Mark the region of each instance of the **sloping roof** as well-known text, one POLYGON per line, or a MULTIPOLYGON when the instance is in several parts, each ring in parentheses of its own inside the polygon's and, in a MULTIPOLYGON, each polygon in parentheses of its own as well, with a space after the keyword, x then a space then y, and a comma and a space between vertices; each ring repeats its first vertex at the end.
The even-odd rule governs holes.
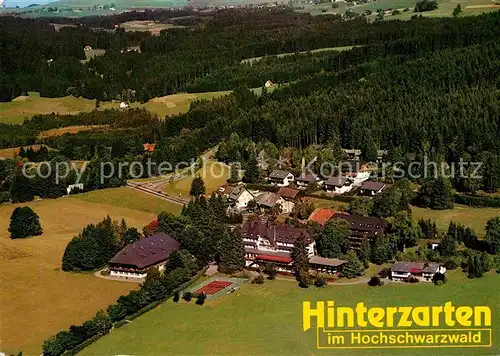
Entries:
POLYGON ((360 188, 360 189, 364 190, 375 191, 375 192, 379 191, 388 185, 386 183, 371 181, 366 181, 364 182, 363 182, 360 188))
POLYGON ((282 223, 273 224, 268 222, 256 221, 248 221, 236 229, 236 231, 246 238, 253 238, 257 239, 259 236, 268 239, 275 248, 278 246, 277 242, 294 244, 297 238, 303 235, 307 238, 308 243, 312 243, 314 240, 306 228, 297 227, 282 223))
POLYGON ((318 180, 318 176, 316 174, 308 172, 302 172, 298 178, 297 177, 297 181, 301 181, 311 183, 311 182, 315 182, 318 180))
POLYGON ((378 233, 383 233, 389 226, 388 222, 384 219, 372 217, 366 217, 355 215, 338 214, 334 218, 341 218, 347 220, 349 224, 349 228, 352 233, 352 230, 360 231, 373 234, 378 233))
POLYGON ((290 172, 282 170, 273 170, 269 176, 269 178, 280 179, 285 179, 290 173, 290 172))
POLYGON ((333 258, 333 259, 321 257, 319 256, 314 256, 309 259, 309 263, 314 264, 328 266, 337 267, 342 265, 346 263, 347 261, 339 259, 333 258))
POLYGON ((341 187, 347 184, 345 183, 351 183, 353 182, 349 179, 345 177, 333 176, 331 176, 326 180, 324 184, 326 185, 340 187, 341 187))
POLYGON ((238 200, 241 195, 246 191, 246 188, 242 185, 241 185, 233 188, 231 192, 229 194, 228 198, 232 200, 238 200))
POLYGON ((140 240, 126 246, 110 260, 110 264, 133 266, 139 269, 143 269, 147 267, 152 266, 167 260, 172 251, 179 249, 180 244, 175 239, 162 232, 140 240))
POLYGON ((299 192, 299 190, 297 189, 286 187, 281 187, 277 193, 278 195, 279 196, 284 198, 295 199, 295 198, 299 192))
POLYGON ((427 265, 423 262, 416 262, 398 261, 400 262, 395 262, 391 268, 392 272, 409 273, 436 273, 439 268, 439 264, 433 263, 428 263, 427 265))
POLYGON ((277 201, 279 198, 280 197, 276 194, 271 192, 266 192, 262 195, 261 195, 257 202, 258 205, 262 205, 267 207, 271 207, 271 208, 275 206, 277 201))
POLYGON ((266 254, 260 254, 256 256, 255 255, 255 259, 260 260, 274 262, 286 263, 290 263, 292 262, 292 258, 290 257, 274 256, 266 254))
POLYGON ((325 225, 337 212, 334 210, 326 208, 317 208, 311 214, 307 220, 312 221, 318 223, 322 225, 325 225))
POLYGON ((154 152, 156 144, 151 144, 145 143, 144 145, 143 143, 144 151, 150 152, 154 152))

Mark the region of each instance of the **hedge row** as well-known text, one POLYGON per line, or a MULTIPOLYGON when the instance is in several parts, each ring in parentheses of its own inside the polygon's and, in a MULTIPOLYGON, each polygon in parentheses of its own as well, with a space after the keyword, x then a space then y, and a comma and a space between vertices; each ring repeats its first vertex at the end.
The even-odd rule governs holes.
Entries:
POLYGON ((500 198, 491 197, 474 195, 470 195, 456 194, 454 198, 455 203, 459 204, 466 205, 473 207, 489 207, 500 208, 500 198))

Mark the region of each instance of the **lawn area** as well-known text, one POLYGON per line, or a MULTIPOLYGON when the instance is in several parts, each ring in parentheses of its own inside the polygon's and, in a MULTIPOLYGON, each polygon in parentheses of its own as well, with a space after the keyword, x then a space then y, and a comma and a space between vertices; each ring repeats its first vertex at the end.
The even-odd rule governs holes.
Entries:
MULTIPOLYGON (((203 178, 206 189, 206 194, 209 195, 213 193, 217 188, 225 183, 229 178, 230 172, 230 168, 222 163, 211 161, 206 161, 204 167, 197 172, 196 174, 203 178)), ((189 194, 192 182, 195 177, 189 175, 189 176, 181 180, 166 184, 163 189, 166 194, 174 196, 189 197, 189 194)))
POLYGON ((170 24, 158 23, 154 21, 148 20, 141 21, 132 21, 121 23, 120 26, 122 28, 126 31, 149 31, 153 35, 159 35, 162 30, 173 28, 183 28, 186 26, 181 26, 170 24))
MULTIPOLYGON (((317 49, 309 51, 303 51, 297 53, 308 53, 308 52, 315 53, 329 51, 344 51, 352 49, 355 46, 345 46, 341 47, 329 47, 317 49)), ((255 57, 241 60, 241 63, 250 63, 250 64, 258 61, 262 59, 263 58, 268 57, 275 56, 279 58, 287 56, 296 54, 297 52, 293 52, 291 53, 283 53, 275 55, 263 56, 259 57, 255 57)))
POLYGON ((119 282, 97 278, 92 273, 68 273, 60 270, 62 256, 67 243, 89 223, 100 221, 108 215, 115 219, 125 219, 128 225, 140 229, 156 217, 154 213, 128 209, 126 202, 121 206, 95 204, 71 197, 54 200, 44 200, 23 204, 31 207, 38 213, 44 231, 43 235, 31 238, 11 240, 7 231, 11 213, 17 205, 0 205, 0 303, 1 307, 0 328, 0 350, 8 354, 22 351, 26 355, 40 355, 42 342, 56 332, 87 320, 93 316, 97 310, 105 308, 119 297, 137 286, 133 283, 119 282))
POLYGON ((342 211, 348 208, 349 203, 331 200, 327 199, 313 198, 309 198, 308 201, 313 202, 315 206, 315 208, 330 208, 334 210, 342 211))
POLYGON ((157 214, 163 211, 166 211, 178 215, 182 209, 182 205, 178 204, 175 204, 163 199, 125 187, 92 191, 85 193, 74 195, 68 199, 75 199, 91 203, 105 204, 117 207, 121 207, 149 213, 157 214))
POLYGON ((85 63, 94 58, 98 56, 103 56, 106 52, 106 50, 104 49, 93 49, 85 51, 85 53, 86 59, 81 61, 83 63, 85 63))
MULTIPOLYGON (((313 287, 302 289, 294 282, 277 280, 267 281, 262 285, 245 284, 236 292, 200 306, 182 301, 176 304, 170 300, 121 328, 117 329, 82 351, 81 355, 144 355, 148 354, 165 355, 314 355, 353 355, 353 350, 317 350, 314 330, 302 331, 302 301, 334 300, 337 306, 355 307, 356 303, 363 302, 369 307, 378 306, 419 306, 442 305, 450 300, 455 305, 489 305, 493 314, 493 340, 500 338, 500 329, 496 326, 500 320, 500 275, 487 275, 477 280, 452 280, 440 287, 428 283, 410 284, 387 284, 382 287, 370 287, 365 284, 349 286, 330 286, 320 289, 313 287)), ((495 341, 493 349, 451 348, 437 349, 394 349, 356 350, 355 355, 457 355, 498 354, 500 350, 499 343, 495 341)))
POLYGON ((412 207, 412 215, 414 220, 417 221, 420 219, 428 219, 435 220, 439 230, 443 231, 447 231, 450 221, 455 221, 470 227, 480 236, 484 236, 485 232, 485 227, 488 220, 495 217, 500 216, 500 208, 476 208, 460 205, 455 205, 454 209, 448 210, 433 210, 416 207, 412 207))
MULTIPOLYGON (((16 124, 20 124, 37 114, 49 114, 53 112, 59 114, 77 114, 81 112, 89 112, 95 109, 95 100, 80 98, 69 96, 58 98, 49 98, 41 97, 36 93, 32 93, 28 96, 20 96, 10 102, 6 102, 0 103, 0 123, 16 124)), ((154 98, 144 104, 138 103, 131 103, 129 107, 143 107, 163 118, 168 115, 174 115, 188 111, 190 105, 194 100, 201 99, 209 99, 229 94, 231 91, 222 91, 220 92, 214 92, 190 94, 175 94, 158 98, 154 98)), ((111 109, 118 109, 120 102, 115 101, 111 102, 101 102, 98 110, 111 109)))

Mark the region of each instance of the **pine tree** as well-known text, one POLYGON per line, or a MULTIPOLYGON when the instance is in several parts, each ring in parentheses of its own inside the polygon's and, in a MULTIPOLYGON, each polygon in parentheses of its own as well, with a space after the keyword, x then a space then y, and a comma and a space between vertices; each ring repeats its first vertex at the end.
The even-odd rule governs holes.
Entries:
POLYGON ((229 182, 232 183, 236 183, 240 181, 239 166, 235 164, 232 164, 230 169, 230 177, 229 182))
POLYGON ((293 266, 297 277, 298 277, 309 272, 309 259, 307 250, 308 244, 307 238, 305 235, 301 235, 296 239, 295 244, 293 248, 291 253, 291 257, 293 261, 293 266))
POLYGON ((29 207, 17 207, 13 212, 11 216, 9 230, 12 239, 29 237, 30 236, 36 236, 41 235, 43 231, 39 221, 39 216, 29 207))
POLYGON ((219 270, 224 273, 232 274, 243 269, 245 265, 245 251, 242 238, 234 232, 224 229, 224 231, 220 237, 218 244, 219 256, 219 270))
POLYGON ((347 255, 347 263, 342 266, 342 275, 350 279, 350 278, 354 278, 360 276, 364 274, 364 267, 363 263, 359 260, 356 254, 352 249, 347 255))
POLYGON ((361 243, 360 249, 359 252, 359 256, 360 260, 364 263, 368 262, 370 260, 371 252, 371 246, 369 241, 367 237, 364 237, 361 243))
POLYGON ((190 194, 190 195, 194 197, 199 197, 205 194, 206 190, 204 182, 202 178, 200 177, 195 177, 191 185, 190 194))
POLYGON ((244 182, 249 183, 257 183, 261 181, 261 172, 259 167, 258 166, 258 162, 254 154, 252 153, 249 158, 249 159, 246 164, 245 171, 243 179, 244 182))

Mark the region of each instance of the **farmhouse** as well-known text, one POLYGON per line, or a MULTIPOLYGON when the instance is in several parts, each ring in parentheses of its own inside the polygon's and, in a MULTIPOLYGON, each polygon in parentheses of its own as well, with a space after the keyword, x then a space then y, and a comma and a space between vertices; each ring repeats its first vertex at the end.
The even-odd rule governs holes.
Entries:
POLYGON ((126 246, 110 260, 109 265, 110 275, 118 277, 127 278, 141 279, 146 277, 148 269, 155 267, 162 269, 170 254, 174 251, 179 249, 179 243, 173 238, 162 232, 140 240, 126 246))
POLYGON ((275 170, 269 175, 268 179, 270 184, 280 186, 287 186, 292 182, 294 181, 294 175, 291 173, 287 171, 281 170, 275 170))
POLYGON ((324 184, 324 188, 326 192, 337 194, 343 194, 349 192, 353 187, 353 180, 350 179, 346 177, 331 176, 331 177, 326 180, 324 184))
POLYGON ((359 194, 361 195, 374 196, 379 194, 383 191, 391 186, 391 185, 385 183, 372 181, 366 181, 361 184, 359 194))
POLYGON ((269 192, 265 192, 257 199, 256 203, 259 208, 263 213, 269 211, 275 207, 280 204, 282 213, 289 213, 293 209, 294 203, 285 200, 275 193, 269 192))
POLYGON ((315 183, 319 185, 321 185, 323 182, 316 174, 308 172, 302 172, 300 176, 296 179, 296 182, 298 187, 303 189, 308 187, 310 183, 315 183))
POLYGON ((362 241, 366 236, 369 240, 373 240, 379 236, 382 236, 389 227, 387 221, 383 219, 372 217, 366 217, 354 215, 341 214, 337 214, 334 218, 340 218, 346 220, 349 224, 349 232, 351 243, 352 248, 358 249, 362 241))
POLYGON ((394 263, 391 269, 391 278, 394 280, 404 280, 410 278, 416 278, 421 281, 431 281, 436 273, 444 274, 446 272, 446 268, 435 263, 413 262, 408 262, 403 261, 394 263))
MULTIPOLYGON (((254 196, 246 189, 244 185, 240 185, 233 187, 227 192, 227 196, 228 202, 230 207, 240 210, 245 209, 250 201, 254 199, 254 196)), ((227 189, 230 187, 226 188, 227 189)))

